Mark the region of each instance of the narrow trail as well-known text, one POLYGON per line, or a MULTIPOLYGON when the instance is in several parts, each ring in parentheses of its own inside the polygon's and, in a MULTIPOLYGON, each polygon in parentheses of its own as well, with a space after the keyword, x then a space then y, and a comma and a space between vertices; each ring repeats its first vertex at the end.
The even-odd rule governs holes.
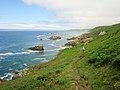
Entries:
MULTIPOLYGON (((81 81, 81 78, 79 74, 79 70, 78 70, 77 66, 76 66, 79 61, 80 60, 84 57, 81 57, 75 61, 72 66, 72 68, 73 68, 76 79, 75 81, 76 87, 76 89, 74 90, 84 90, 89 86, 86 85, 84 86, 81 81)), ((92 90, 90 88, 86 90, 92 90)))

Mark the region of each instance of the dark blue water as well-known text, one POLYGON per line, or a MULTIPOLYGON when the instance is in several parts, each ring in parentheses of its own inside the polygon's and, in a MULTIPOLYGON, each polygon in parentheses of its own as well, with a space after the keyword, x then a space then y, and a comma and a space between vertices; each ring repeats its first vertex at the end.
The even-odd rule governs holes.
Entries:
POLYGON ((29 66, 37 64, 46 62, 52 59, 59 51, 59 50, 64 48, 63 44, 67 42, 66 38, 68 38, 82 34, 84 32, 77 32, 55 31, 0 31, 0 76, 3 80, 3 78, 7 79, 11 79, 12 74, 29 66), (28 50, 29 47, 32 47, 39 44, 43 44, 45 49, 44 52, 37 52, 28 50), (49 40, 48 38, 53 35, 57 35, 62 37, 62 39, 54 41, 53 40, 49 40), (40 40, 41 37, 44 40, 40 40))

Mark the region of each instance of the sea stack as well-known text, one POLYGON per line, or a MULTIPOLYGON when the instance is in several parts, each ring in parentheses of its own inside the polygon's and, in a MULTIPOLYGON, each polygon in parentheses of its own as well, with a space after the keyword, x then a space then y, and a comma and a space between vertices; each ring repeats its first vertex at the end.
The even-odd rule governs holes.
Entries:
POLYGON ((29 50, 40 51, 44 50, 44 48, 42 44, 41 44, 39 45, 38 45, 34 47, 28 48, 29 50))

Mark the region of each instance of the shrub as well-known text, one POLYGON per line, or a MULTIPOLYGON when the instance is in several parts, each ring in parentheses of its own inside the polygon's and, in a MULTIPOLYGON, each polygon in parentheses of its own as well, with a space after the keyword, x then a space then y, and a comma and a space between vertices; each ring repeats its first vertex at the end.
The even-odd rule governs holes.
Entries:
POLYGON ((112 66, 118 68, 120 68, 120 56, 119 54, 113 62, 112 61, 112 66))
POLYGON ((119 40, 120 42, 120 37, 114 36, 116 37, 112 37, 103 41, 104 42, 100 42, 99 47, 95 48, 94 49, 94 50, 89 53, 89 58, 88 63, 92 64, 90 63, 92 63, 99 66, 103 66, 104 65, 114 63, 111 65, 118 67, 120 67, 120 56, 118 56, 120 52, 120 44, 119 40))

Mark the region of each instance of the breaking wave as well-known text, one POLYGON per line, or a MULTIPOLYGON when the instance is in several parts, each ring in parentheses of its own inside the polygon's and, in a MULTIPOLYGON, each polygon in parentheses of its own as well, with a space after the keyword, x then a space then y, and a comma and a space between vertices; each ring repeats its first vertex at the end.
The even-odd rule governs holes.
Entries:
POLYGON ((12 80, 13 74, 14 73, 5 73, 4 76, 0 77, 0 79, 8 80, 12 80))
POLYGON ((17 53, 12 52, 2 53, 0 53, 0 56, 11 56, 18 55, 29 54, 34 52, 38 52, 39 51, 35 51, 29 50, 25 52, 15 52, 17 53))

